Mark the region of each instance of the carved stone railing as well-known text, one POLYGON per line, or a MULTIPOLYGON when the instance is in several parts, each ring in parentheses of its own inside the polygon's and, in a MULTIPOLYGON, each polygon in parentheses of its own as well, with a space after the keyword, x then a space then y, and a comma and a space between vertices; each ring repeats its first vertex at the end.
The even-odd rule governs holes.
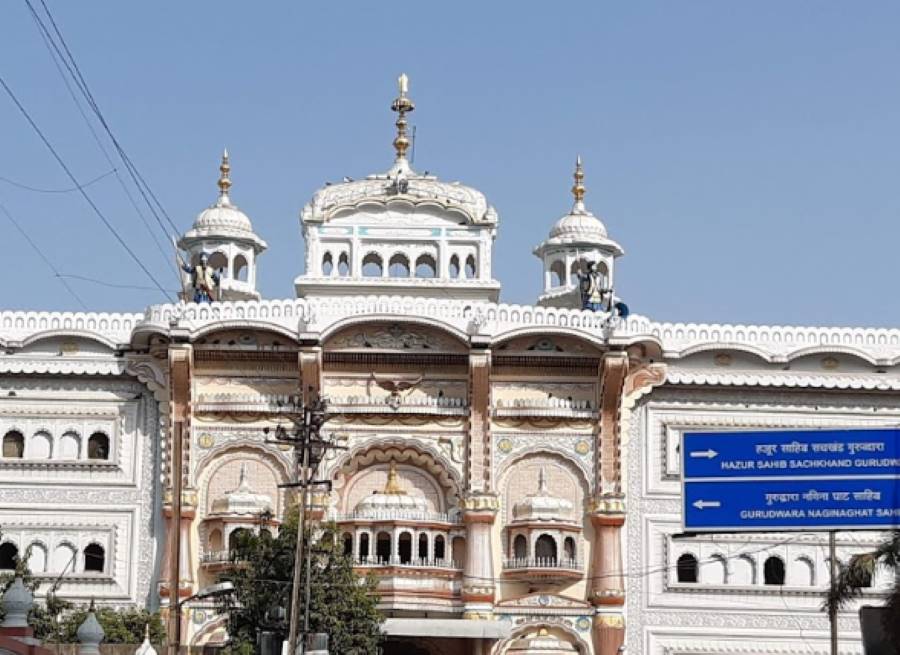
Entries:
POLYGON ((580 560, 569 558, 539 557, 535 558, 508 558, 504 560, 503 567, 505 570, 526 569, 559 569, 579 571, 582 570, 582 564, 580 560))
POLYGON ((413 558, 406 560, 399 558, 389 558, 367 557, 355 559, 354 566, 358 567, 373 568, 383 567, 418 569, 427 568, 453 570, 462 570, 462 564, 449 559, 413 558))
POLYGON ((294 413, 298 411, 299 401, 296 396, 275 394, 233 394, 218 393, 214 394, 199 394, 195 407, 197 411, 206 412, 221 412, 226 411, 241 412, 294 413))
POLYGON ((232 551, 226 550, 217 550, 215 551, 206 551, 201 556, 201 564, 214 564, 230 562, 232 557, 232 551))
POLYGON ((348 513, 336 514, 329 518, 337 522, 364 521, 416 521, 453 524, 460 524, 459 516, 446 513, 398 509, 385 509, 374 511, 355 511, 348 513))

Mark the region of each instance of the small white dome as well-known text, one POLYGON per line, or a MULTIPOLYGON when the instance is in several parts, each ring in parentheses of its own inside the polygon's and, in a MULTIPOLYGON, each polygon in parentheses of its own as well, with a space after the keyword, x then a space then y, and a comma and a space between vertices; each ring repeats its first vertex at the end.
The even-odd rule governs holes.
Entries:
POLYGON ((518 653, 533 655, 561 655, 577 652, 575 647, 571 644, 561 640, 552 635, 543 627, 537 633, 516 639, 511 645, 508 652, 511 654, 518 653))
POLYGON ((551 495, 547 486, 545 470, 541 467, 539 475, 537 492, 528 496, 513 507, 513 518, 518 521, 532 521, 563 520, 570 517, 574 505, 571 501, 551 495))
POLYGON ((272 501, 269 495, 253 493, 246 478, 246 464, 241 464, 239 484, 237 488, 227 493, 222 497, 213 501, 212 512, 216 514, 243 515, 256 515, 268 511, 272 511, 272 501))
POLYGON ((212 234, 220 235, 224 232, 233 233, 246 233, 246 236, 254 236, 252 225, 249 217, 236 206, 231 203, 227 195, 221 195, 217 202, 201 212, 197 217, 191 229, 197 232, 197 236, 208 236, 212 234))
POLYGON ((578 202, 570 213, 559 219, 550 231, 549 237, 562 243, 568 240, 575 241, 590 241, 594 239, 606 239, 607 231, 603 223, 590 212, 585 209, 582 203, 578 202))
POLYGON ((395 463, 391 462, 387 480, 384 490, 367 496, 358 502, 355 508, 355 514, 361 518, 370 517, 375 518, 383 516, 385 512, 401 512, 412 519, 417 515, 424 515, 428 510, 426 499, 420 496, 408 494, 400 485, 395 463))

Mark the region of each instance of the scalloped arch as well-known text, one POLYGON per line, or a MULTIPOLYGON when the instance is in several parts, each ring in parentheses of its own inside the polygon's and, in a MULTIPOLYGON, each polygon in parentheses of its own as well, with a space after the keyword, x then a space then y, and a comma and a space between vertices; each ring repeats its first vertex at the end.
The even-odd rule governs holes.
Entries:
POLYGON ((389 323, 394 323, 406 325, 418 325, 435 329, 447 334, 468 347, 468 335, 451 324, 436 319, 424 317, 401 317, 389 314, 369 314, 348 317, 335 322, 322 331, 319 342, 325 347, 330 339, 344 329, 360 324, 389 323))
POLYGON ((492 655, 504 655, 515 640, 525 635, 545 628, 549 630, 558 630, 564 633, 578 650, 580 655, 589 655, 591 650, 589 645, 575 629, 563 621, 562 617, 552 619, 543 617, 539 621, 528 621, 514 628, 508 637, 497 643, 492 651, 492 655))
POLYGON ((266 321, 243 318, 237 319, 221 320, 203 326, 191 332, 191 340, 194 341, 215 332, 233 329, 239 329, 243 331, 256 330, 266 332, 272 332, 290 339, 296 343, 298 339, 298 332, 279 324, 266 321))
POLYGON ((739 352, 752 355, 761 359, 766 363, 772 363, 775 357, 774 353, 752 345, 732 343, 722 343, 708 342, 688 347, 678 353, 678 358, 686 358, 690 356, 711 351, 728 352, 728 351, 739 352))
POLYGON ((830 345, 816 345, 798 349, 786 354, 789 361, 805 356, 816 355, 841 354, 853 357, 872 365, 878 365, 878 360, 872 356, 859 349, 850 346, 830 345))
POLYGON ((491 341, 491 347, 494 348, 514 339, 526 336, 538 336, 542 337, 557 336, 573 338, 589 344, 598 350, 598 354, 608 350, 608 343, 601 337, 583 331, 579 328, 541 325, 517 328, 500 333, 494 336, 491 341))
POLYGON ((68 337, 97 342, 115 352, 117 344, 110 339, 96 332, 84 331, 80 331, 72 329, 57 329, 55 330, 46 330, 32 334, 25 338, 22 342, 22 348, 26 347, 48 339, 59 337, 68 337))

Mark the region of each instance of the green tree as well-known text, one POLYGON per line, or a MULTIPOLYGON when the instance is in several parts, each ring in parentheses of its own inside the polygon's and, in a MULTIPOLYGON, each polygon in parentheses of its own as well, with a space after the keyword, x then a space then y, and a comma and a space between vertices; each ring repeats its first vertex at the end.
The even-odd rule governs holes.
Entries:
MULTIPOLYGON (((289 610, 294 564, 298 514, 295 510, 287 518, 277 535, 244 533, 239 536, 232 554, 233 568, 220 576, 220 581, 232 581, 236 593, 218 600, 220 611, 228 613, 228 630, 232 640, 230 647, 234 652, 242 654, 258 652, 258 631, 270 630, 283 639, 287 639, 289 610)), ((343 553, 333 526, 324 527, 313 541, 310 604, 310 632, 327 632, 330 638, 329 651, 346 655, 369 655, 375 652, 382 638, 380 626, 383 619, 377 610, 376 582, 373 576, 362 577, 353 570, 352 560, 343 553)))
POLYGON ((855 598, 859 597, 865 589, 869 588, 877 569, 884 569, 894 574, 885 604, 887 610, 884 617, 884 628, 896 654, 900 655, 900 531, 895 531, 872 551, 853 555, 846 565, 842 565, 834 586, 830 588, 824 607, 825 610, 833 609, 838 610, 844 608, 855 598))

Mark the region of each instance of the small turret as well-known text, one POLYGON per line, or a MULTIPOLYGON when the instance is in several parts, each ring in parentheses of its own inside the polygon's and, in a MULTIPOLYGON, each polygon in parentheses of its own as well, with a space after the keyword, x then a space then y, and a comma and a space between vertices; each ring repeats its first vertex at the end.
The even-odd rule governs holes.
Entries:
POLYGON ((209 267, 220 272, 219 297, 215 300, 258 300, 260 295, 256 288, 256 258, 267 248, 267 244, 255 234, 249 217, 231 202, 230 195, 231 186, 229 154, 225 149, 219 169, 220 175, 218 182, 219 196, 216 202, 198 215, 191 229, 186 232, 178 242, 178 247, 188 253, 190 266, 196 266, 203 254, 208 257, 209 267))

